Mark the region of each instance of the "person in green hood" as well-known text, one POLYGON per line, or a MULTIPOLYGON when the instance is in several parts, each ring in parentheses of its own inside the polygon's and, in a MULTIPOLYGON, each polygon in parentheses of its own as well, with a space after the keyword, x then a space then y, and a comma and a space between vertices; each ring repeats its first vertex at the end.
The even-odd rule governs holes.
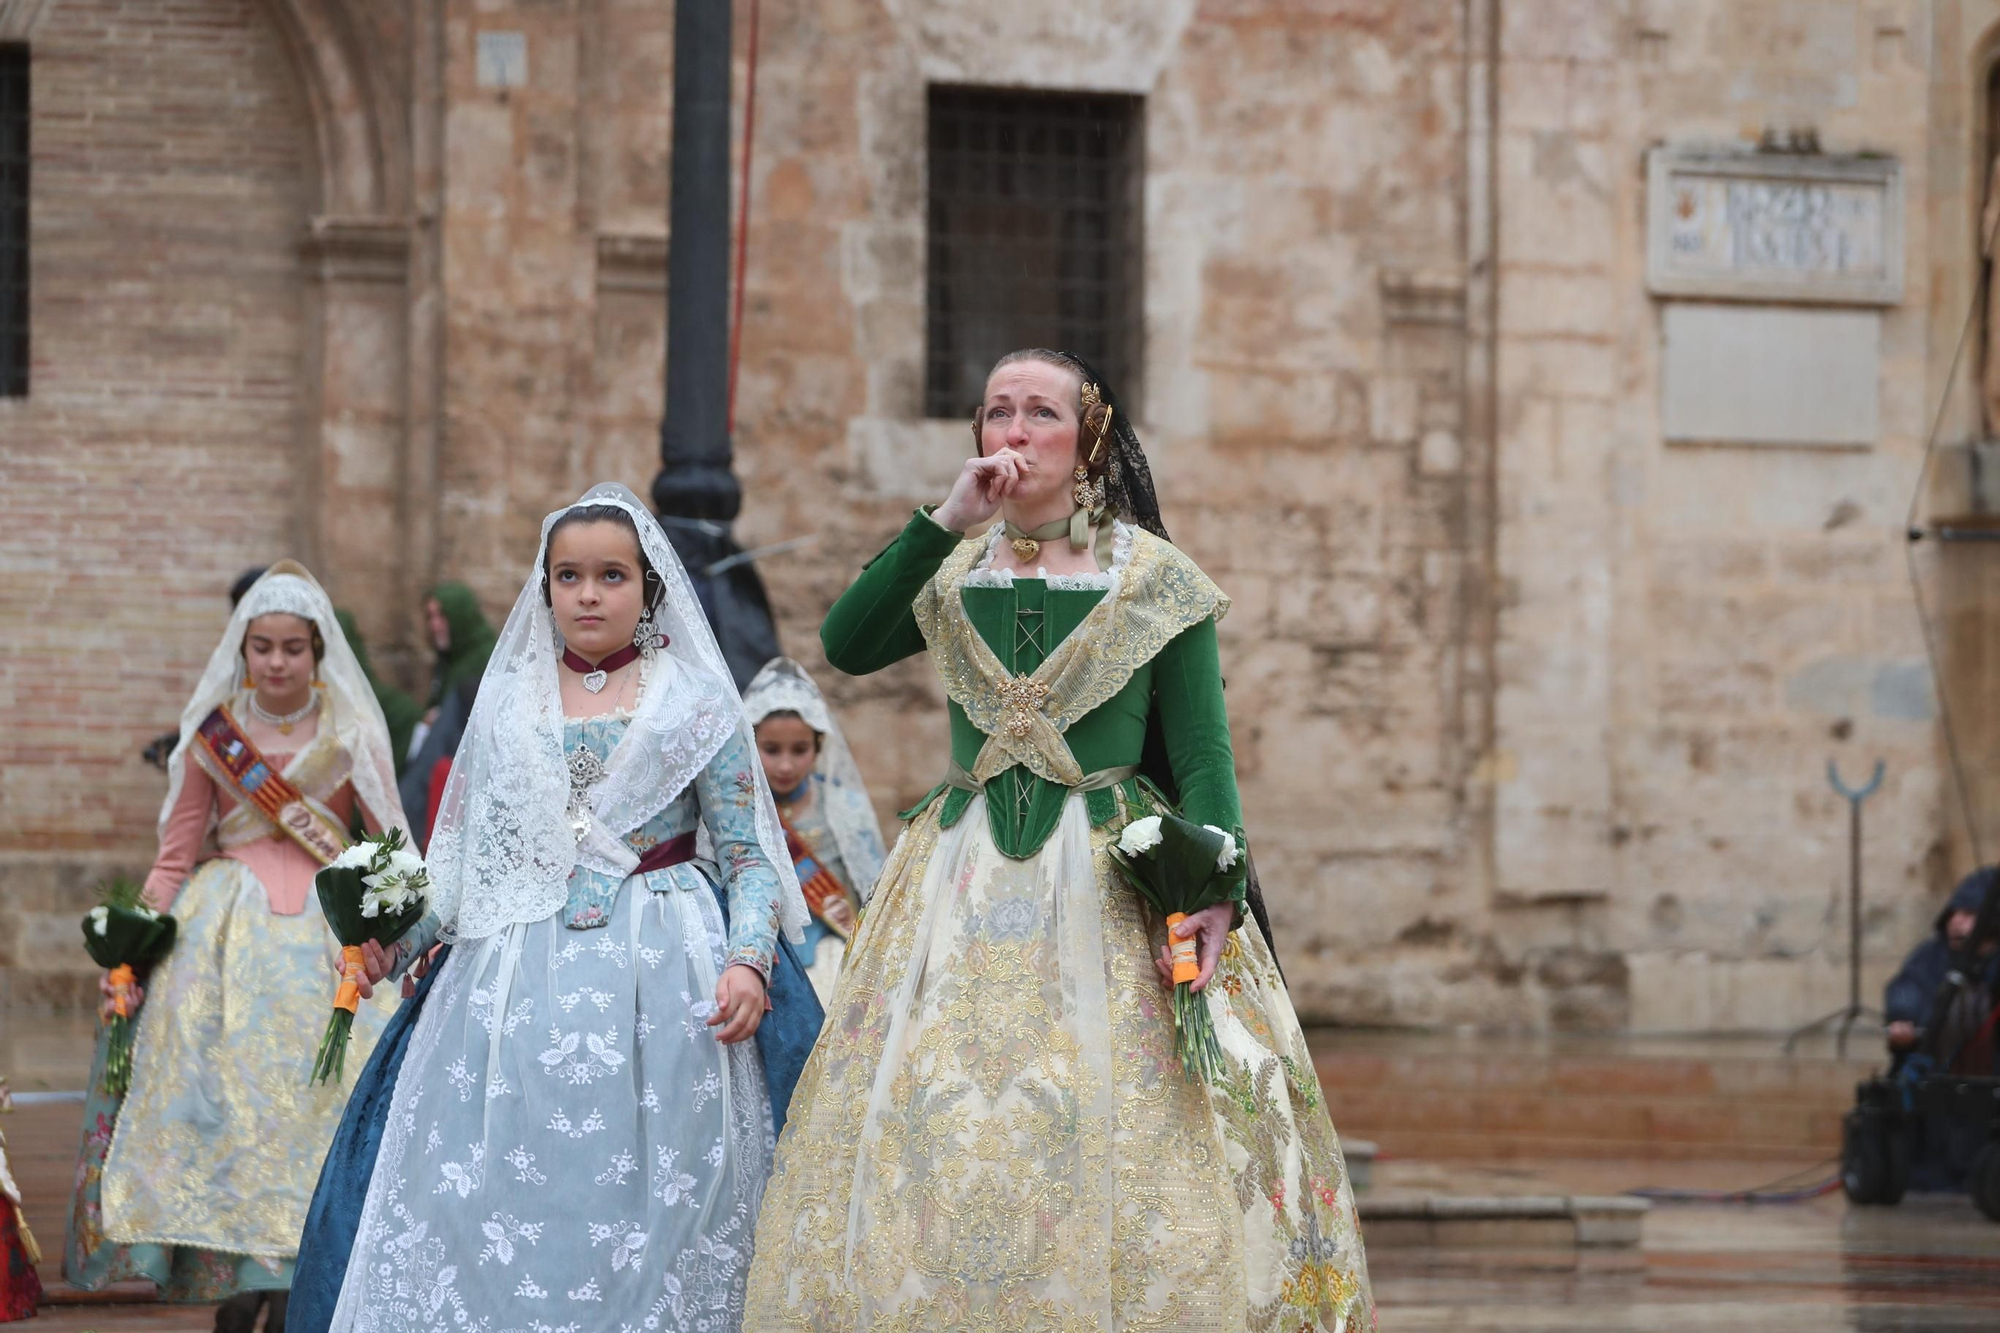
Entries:
POLYGON ((429 633, 438 655, 427 709, 436 710, 453 691, 469 680, 476 682, 483 673, 497 636, 487 620, 472 590, 461 582, 445 582, 432 589, 424 606, 429 633))
POLYGON ((410 695, 381 679, 374 669, 365 644, 352 613, 336 607, 336 618, 382 711, 388 727, 392 752, 399 777, 406 765, 411 736, 422 715, 422 709, 410 695))

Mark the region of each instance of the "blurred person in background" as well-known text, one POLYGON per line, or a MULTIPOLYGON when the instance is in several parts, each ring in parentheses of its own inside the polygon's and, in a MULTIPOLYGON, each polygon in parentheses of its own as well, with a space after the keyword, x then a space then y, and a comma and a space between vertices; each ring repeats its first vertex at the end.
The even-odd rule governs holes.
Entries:
POLYGON ((817 685, 795 660, 778 656, 763 666, 744 694, 745 711, 752 726, 759 758, 774 796, 794 866, 812 917, 798 951, 822 1003, 829 1001, 840 962, 886 856, 875 812, 853 756, 817 685))
POLYGON ((426 710, 414 727, 399 765, 401 798, 412 820, 411 836, 419 850, 427 845, 434 813, 497 638, 470 587, 461 582, 445 582, 434 587, 424 601, 425 630, 437 654, 426 710))
MULTIPOLYGON (((108 1027, 101 1026, 85 1103, 63 1265, 66 1280, 89 1292, 129 1279, 151 1281, 166 1302, 221 1302, 217 1330, 249 1330, 267 1302, 279 1327, 299 1237, 318 1171, 346 1101, 346 1085, 309 1086, 304 1073, 328 1012, 332 939, 312 890, 315 874, 344 850, 356 808, 369 831, 402 825, 386 724, 324 592, 306 569, 288 561, 273 566, 242 596, 185 709, 158 823, 159 850, 143 894, 148 907, 174 913, 180 926, 172 950, 144 980, 129 1091, 120 1098, 105 1087, 108 1027)), ((364 1064, 392 1005, 386 1000, 357 1014, 349 1068, 364 1064)))
MULTIPOLYGON (((2000 985, 2000 939, 1974 940, 1982 905, 2000 878, 2000 866, 1978 868, 1961 880, 1935 920, 1933 933, 1912 950, 1885 989, 1886 1036, 1897 1074, 1913 1081, 1933 1072, 1988 1074, 1994 1072, 1994 992, 2000 985)), ((1932 1112, 1914 1121, 1910 1186, 1918 1190, 1963 1190, 1973 1161, 1986 1140, 1985 1126, 1932 1112)))

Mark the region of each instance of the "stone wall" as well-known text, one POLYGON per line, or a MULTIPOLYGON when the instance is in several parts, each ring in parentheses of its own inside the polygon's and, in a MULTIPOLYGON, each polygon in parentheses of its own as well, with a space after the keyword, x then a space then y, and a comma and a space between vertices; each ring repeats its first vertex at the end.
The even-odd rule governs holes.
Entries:
MULTIPOLYGON (((1949 816, 1934 701, 1902 571, 1899 530, 1972 276, 1988 42, 2000 3, 1672 0, 1108 0, 1100 4, 770 0, 763 7, 737 440, 745 545, 812 535, 813 546, 763 563, 787 648, 817 667, 817 618, 914 504, 941 496, 964 453, 964 425, 921 417, 926 81, 1118 90, 1147 96, 1145 404, 1141 421, 1173 534, 1236 599, 1222 636, 1246 811, 1301 1011, 1336 1021, 1649 1030, 1783 1028, 1835 1004, 1843 973, 1844 808, 1822 776, 1829 757, 1858 777, 1879 754, 1890 778, 1869 806, 1869 984, 1915 939, 1966 853, 1949 816), (1848 450, 1662 442, 1659 300, 1645 282, 1646 149, 1810 126, 1829 151, 1892 153, 1903 168, 1905 293, 1880 315, 1880 439, 1848 450)), ((646 490, 655 469, 661 384, 672 13, 650 0, 555 6, 533 0, 193 0, 126 8, 205 24, 246 107, 223 116, 194 96, 152 113, 146 188, 207 198, 216 176, 171 165, 229 135, 232 260, 199 287, 258 336, 191 338, 174 295, 124 283, 114 321, 65 245, 132 267, 216 237, 97 205, 123 178, 85 165, 128 141, 114 106, 83 120, 75 63, 149 59, 96 4, 51 0, 36 32, 37 398, 0 409, 38 434, 4 456, 9 574, 83 538, 90 604, 115 607, 116 633, 59 634, 53 586, 3 613, 36 652, 0 662, 13 739, 0 794, 0 969, 19 999, 79 998, 86 982, 23 983, 74 959, 29 962, 22 941, 63 941, 96 868, 145 862, 158 780, 130 755, 174 714, 221 619, 220 587, 239 565, 293 548, 312 556, 408 685, 424 667, 412 608, 434 577, 466 577, 499 614, 519 586, 541 514, 603 476, 646 490), (102 705, 53 669, 55 654, 135 634, 158 646, 102 705), (481 86, 479 34, 523 37, 525 84, 481 86), (175 367, 166 385, 91 342, 90 312, 175 367), (345 61, 348 93, 290 104, 291 68, 345 61), (307 231, 340 251, 303 292, 290 244, 307 231), (180 383, 257 386, 198 415, 186 415, 180 383), (82 514, 103 500, 147 516, 110 542, 82 514), (185 476, 234 500, 200 509, 158 503, 185 476), (43 244, 48 217, 92 220, 43 244)), ((828 681, 885 814, 934 782, 944 730, 935 681, 918 661, 865 680, 828 681)), ((1975 628, 1984 583, 1959 580, 1975 628)), ((1955 443, 1978 429, 1961 409, 1946 422, 1955 443)))
MULTIPOLYGON (((1932 183, 1943 148, 1926 108, 1932 68, 1967 58, 1954 41, 1933 39, 1929 5, 1703 3, 1604 5, 1548 2, 1502 6, 1497 140, 1500 611, 1496 694, 1494 935, 1567 975, 1594 978, 1548 1014, 1641 1029, 1779 1028, 1835 1006, 1844 993, 1846 808, 1824 777, 1828 759, 1860 782, 1877 756, 1888 762, 1888 784, 1868 805, 1869 973, 1879 973, 1926 929, 1947 871, 1940 842, 1946 815, 1928 670, 1903 567, 1901 532, 1935 398, 1932 280, 1942 270, 1922 219, 1965 182, 1932 183), (1659 406, 1662 303, 1645 290, 1645 152, 1650 144, 1744 143, 1768 129, 1811 129, 1827 152, 1891 154, 1901 163, 1907 207, 1904 300, 1880 314, 1879 437, 1871 447, 1847 450, 1662 443, 1659 406)), ((1962 310, 1963 288, 1946 282, 1935 302, 1962 310)), ((1814 393, 1813 383, 1769 383, 1769 394, 1814 393)))

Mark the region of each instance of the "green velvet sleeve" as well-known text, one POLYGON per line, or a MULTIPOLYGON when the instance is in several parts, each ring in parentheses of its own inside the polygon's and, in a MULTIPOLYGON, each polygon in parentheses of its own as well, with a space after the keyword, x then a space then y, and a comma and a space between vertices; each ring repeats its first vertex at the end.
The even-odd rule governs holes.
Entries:
MULTIPOLYGON (((1180 633, 1154 658, 1154 688, 1168 757, 1180 792, 1182 816, 1190 821, 1230 831, 1243 844, 1242 817, 1232 744, 1224 702, 1215 622, 1210 618, 1180 633)), ((1245 897, 1244 860, 1239 856, 1235 869, 1228 873, 1230 898, 1240 905, 1245 897)))
POLYGON ((895 540, 873 559, 829 611, 821 626, 821 640, 829 664, 850 675, 866 675, 925 650, 926 645, 912 609, 917 594, 963 538, 940 527, 924 510, 918 510, 895 540))

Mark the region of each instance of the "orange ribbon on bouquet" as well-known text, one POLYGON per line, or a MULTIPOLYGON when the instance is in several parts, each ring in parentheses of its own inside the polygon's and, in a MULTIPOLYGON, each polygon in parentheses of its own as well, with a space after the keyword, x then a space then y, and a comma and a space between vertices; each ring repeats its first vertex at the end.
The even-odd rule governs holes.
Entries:
POLYGON ((131 1004, 136 988, 136 974, 129 964, 120 964, 111 970, 109 977, 111 988, 111 1003, 116 1017, 128 1019, 132 1016, 131 1004))
POLYGON ((362 947, 354 945, 342 946, 340 972, 341 980, 334 1001, 334 1007, 350 1014, 357 1013, 361 997, 360 982, 365 975, 362 947))
POLYGON ((1174 934, 1175 927, 1189 918, 1183 913, 1172 913, 1167 916, 1166 921, 1173 964, 1173 980, 1175 984, 1194 981, 1199 975, 1198 950, 1194 937, 1182 938, 1174 934))

